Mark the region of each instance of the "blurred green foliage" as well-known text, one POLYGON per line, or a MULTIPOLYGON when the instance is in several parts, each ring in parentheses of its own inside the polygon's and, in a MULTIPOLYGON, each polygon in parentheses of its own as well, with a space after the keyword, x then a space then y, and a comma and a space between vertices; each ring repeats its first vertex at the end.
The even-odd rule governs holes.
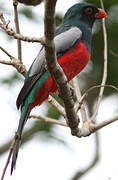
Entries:
MULTIPOLYGON (((111 0, 113 1, 107 0, 103 0, 104 5, 105 9, 109 9, 111 6, 116 5, 118 4, 118 1, 116 0, 111 0)), ((100 0, 95 0, 97 1, 93 0, 86 0, 86 2, 96 4, 99 8, 100 6, 100 0)))
POLYGON ((36 21, 37 19, 37 18, 32 8, 28 7, 24 7, 19 9, 19 13, 26 17, 27 18, 31 20, 36 21))
POLYGON ((8 86, 12 86, 20 80, 22 80, 21 76, 18 74, 19 73, 15 71, 15 73, 14 71, 10 77, 8 77, 0 79, 0 83, 3 84, 7 84, 8 86))
POLYGON ((56 14, 56 26, 59 26, 62 22, 62 18, 63 18, 61 14, 56 14))

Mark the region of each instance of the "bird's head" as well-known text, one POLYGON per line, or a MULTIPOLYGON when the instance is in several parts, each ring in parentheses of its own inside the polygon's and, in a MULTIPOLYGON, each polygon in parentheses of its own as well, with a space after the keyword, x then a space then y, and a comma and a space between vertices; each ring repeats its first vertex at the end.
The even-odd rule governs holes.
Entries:
POLYGON ((91 28, 93 24, 96 19, 101 19, 107 17, 107 16, 106 12, 102 9, 96 7, 96 5, 87 3, 83 2, 85 3, 78 3, 74 5, 70 8, 69 9, 65 15, 64 18, 64 22, 68 22, 68 21, 73 24, 75 23, 79 23, 80 22, 86 24, 88 24, 91 28))

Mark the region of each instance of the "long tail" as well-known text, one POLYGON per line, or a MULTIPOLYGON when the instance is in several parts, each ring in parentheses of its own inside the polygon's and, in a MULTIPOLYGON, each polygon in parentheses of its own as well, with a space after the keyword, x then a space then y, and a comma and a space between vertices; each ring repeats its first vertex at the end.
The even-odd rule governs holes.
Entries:
POLYGON ((11 166, 11 176, 14 169, 15 169, 17 157, 18 155, 19 147, 21 140, 22 132, 25 124, 29 115, 30 111, 29 112, 30 106, 31 105, 27 106, 26 108, 26 106, 22 108, 21 115, 18 128, 17 132, 17 136, 13 151, 12 161, 11 166))

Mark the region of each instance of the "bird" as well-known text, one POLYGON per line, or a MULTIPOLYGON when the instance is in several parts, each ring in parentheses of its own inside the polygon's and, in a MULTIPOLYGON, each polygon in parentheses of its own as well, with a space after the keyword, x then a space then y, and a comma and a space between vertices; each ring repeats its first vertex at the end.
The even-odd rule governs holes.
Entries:
MULTIPOLYGON (((65 14, 61 26, 57 27, 54 39, 55 49, 56 49, 57 61, 63 70, 63 71, 67 78, 68 82, 70 81, 81 72, 88 63, 90 59, 91 55, 92 28, 94 23, 96 19, 101 19, 107 17, 107 13, 102 9, 93 4, 87 3, 77 3, 70 7, 65 14)), ((57 85, 54 79, 49 72, 46 67, 45 56, 45 49, 43 45, 37 56, 33 62, 26 75, 25 81, 23 86, 18 96, 16 103, 18 110, 20 107, 21 113, 19 123, 17 131, 16 130, 17 135, 13 151, 11 166, 11 175, 15 168, 20 144, 23 130, 25 124, 31 111, 35 106, 39 106, 48 98, 49 94, 57 92, 57 85)))

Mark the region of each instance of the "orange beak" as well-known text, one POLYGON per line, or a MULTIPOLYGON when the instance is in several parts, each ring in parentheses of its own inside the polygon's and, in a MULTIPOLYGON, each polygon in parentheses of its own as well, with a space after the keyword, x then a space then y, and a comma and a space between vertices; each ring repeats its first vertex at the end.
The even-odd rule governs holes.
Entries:
POLYGON ((99 12, 98 10, 98 13, 95 14, 95 18, 98 19, 100 19, 108 17, 106 12, 102 9, 98 8, 99 12))

